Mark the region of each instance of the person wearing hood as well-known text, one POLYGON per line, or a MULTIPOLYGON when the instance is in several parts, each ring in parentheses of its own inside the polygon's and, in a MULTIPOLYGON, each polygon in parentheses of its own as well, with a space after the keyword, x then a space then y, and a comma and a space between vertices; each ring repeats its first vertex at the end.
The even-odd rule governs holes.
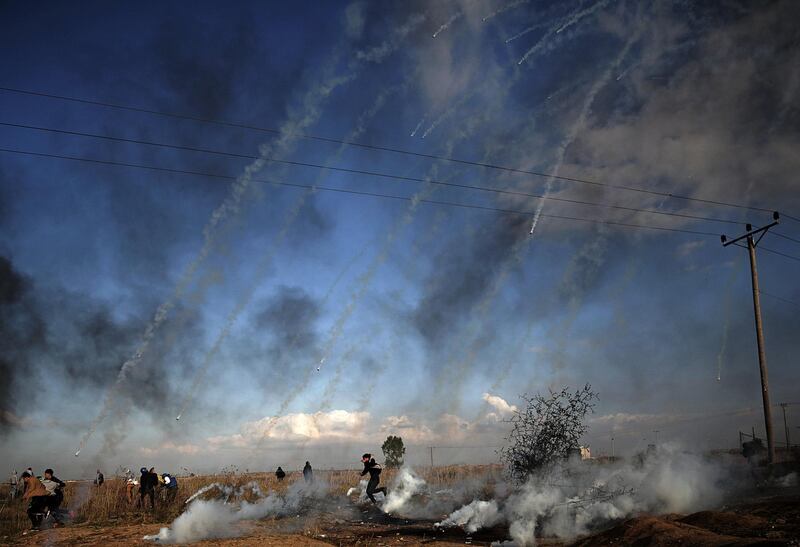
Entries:
POLYGON ((306 483, 312 483, 313 481, 313 471, 309 461, 306 461, 303 470, 303 476, 304 478, 306 483))
POLYGON ((285 478, 286 474, 283 469, 279 466, 276 471, 275 475, 278 481, 282 481, 285 478))
POLYGON ((374 503, 377 503, 374 494, 380 491, 385 497, 389 494, 385 487, 378 488, 382 468, 369 453, 364 453, 361 460, 365 467, 359 476, 363 476, 369 473, 370 477, 366 490, 367 497, 374 503))
POLYGON ((49 495, 47 490, 40 480, 27 471, 22 474, 22 479, 25 485, 25 492, 23 495, 23 500, 29 500, 29 505, 27 511, 33 530, 38 530, 44 512, 48 506, 49 495))

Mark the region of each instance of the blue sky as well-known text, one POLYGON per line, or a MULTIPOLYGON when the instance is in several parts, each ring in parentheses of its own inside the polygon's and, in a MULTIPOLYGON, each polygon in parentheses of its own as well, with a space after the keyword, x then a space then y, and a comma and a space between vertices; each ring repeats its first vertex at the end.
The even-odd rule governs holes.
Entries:
MULTIPOLYGON (((469 447, 501 445, 507 417, 522 395, 590 382, 600 396, 586 441, 596 451, 635 450, 655 438, 708 447, 732 446, 740 430, 763 429, 748 265, 744 249, 721 247, 718 237, 771 221, 770 213, 697 201, 727 202, 800 216, 800 195, 797 191, 800 51, 793 25, 799 10, 792 2, 745 3, 480 1, 469 2, 289 3, 3 3, 1 10, 3 87, 177 114, 193 120, 4 90, 0 101, 0 148, 129 164, 125 167, 0 151, 0 272, 2 276, 2 459, 21 467, 55 466, 76 477, 100 466, 268 467, 313 458, 322 465, 336 465, 378 448, 386 434, 401 434, 412 447, 408 457, 425 461, 427 446, 469 447), (600 182, 592 185, 309 139, 303 134, 600 182), (462 185, 448 186, 280 163, 269 158, 462 185), (542 213, 532 236, 530 217, 428 202, 433 201, 542 213), (402 200, 277 185, 269 181, 398 196, 402 200), (20 125, 116 137, 112 140, 24 128, 20 125), (224 178, 133 168, 132 164, 230 177, 224 178), (607 207, 534 199, 522 193, 601 204, 607 207), (121 142, 119 138, 175 145, 185 149, 121 142), (505 189, 506 194, 472 190, 463 185, 505 189), (619 223, 668 228, 672 231, 625 227, 619 223)), ((762 250, 758 258, 773 403, 797 402, 798 260, 762 250)), ((447 448, 441 456, 452 461, 491 459, 485 449, 447 448)), ((763 246, 799 258, 800 244, 768 233, 763 246)), ((800 223, 785 217, 774 232, 800 240, 800 223)))

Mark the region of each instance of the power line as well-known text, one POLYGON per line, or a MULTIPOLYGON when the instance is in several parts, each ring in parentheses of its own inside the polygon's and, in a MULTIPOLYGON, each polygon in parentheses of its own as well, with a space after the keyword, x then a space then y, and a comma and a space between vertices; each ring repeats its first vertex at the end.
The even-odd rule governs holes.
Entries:
MULTIPOLYGON (((513 173, 616 189, 670 198, 754 211, 772 213, 771 209, 749 206, 658 191, 637 187, 607 183, 583 178, 571 177, 509 167, 505 166, 407 150, 338 139, 305 133, 287 133, 304 139, 350 146, 365 149, 462 164, 513 173)), ((1 91, 55 99, 161 116, 166 117, 275 134, 281 134, 282 130, 228 121, 174 113, 113 103, 8 87, 0 87, 1 91)), ((784 217, 800 222, 800 218, 783 213, 784 217)))
POLYGON ((800 261, 800 257, 798 257, 791 255, 778 251, 768 248, 760 244, 759 248, 764 251, 785 257, 796 261, 800 261))
POLYGON ((791 300, 760 290, 759 292, 764 295, 795 306, 800 307, 800 303, 795 302, 791 300))
POLYGON ((800 240, 797 239, 774 231, 772 231, 771 234, 787 240, 800 244, 800 240))
MULTIPOLYGON (((266 179, 252 179, 254 182, 314 190, 408 201, 415 201, 428 204, 494 212, 498 213, 531 217, 536 216, 536 211, 526 211, 485 206, 440 200, 422 199, 412 197, 373 192, 362 191, 315 185, 285 182, 266 179)), ((131 163, 37 152, 14 149, 0 148, 0 152, 81 162, 139 169, 229 180, 237 180, 235 176, 196 171, 192 171, 131 163)), ((548 218, 641 229, 645 229, 705 236, 720 237, 718 233, 646 225, 570 216, 547 213, 539 213, 541 217, 548 218)))
MULTIPOLYGON (((568 203, 575 205, 582 205, 683 218, 694 220, 714 222, 738 225, 738 221, 705 216, 631 207, 619 205, 599 203, 560 197, 487 187, 448 182, 432 179, 397 175, 389 173, 350 168, 339 167, 268 157, 269 161, 282 164, 319 169, 384 178, 405 182, 426 183, 443 186, 537 199, 568 203)), ((100 139, 126 143, 218 155, 252 160, 259 159, 259 156, 219 150, 186 146, 138 139, 134 139, 91 133, 6 122, 0 122, 0 126, 4 126, 45 132, 100 139)))
MULTIPOLYGON (((767 252, 785 257, 796 261, 800 261, 800 257, 798 257, 768 248, 762 245, 759 245, 759 249, 767 252)), ((733 245, 746 249, 747 249, 747 246, 740 243, 733 243, 733 245)))

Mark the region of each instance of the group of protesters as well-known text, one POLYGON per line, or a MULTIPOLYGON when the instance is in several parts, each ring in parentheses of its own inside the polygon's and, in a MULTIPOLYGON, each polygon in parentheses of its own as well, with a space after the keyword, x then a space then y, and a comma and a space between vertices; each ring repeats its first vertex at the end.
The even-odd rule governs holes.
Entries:
POLYGON ((53 470, 49 468, 45 470, 43 476, 37 476, 29 466, 18 478, 16 469, 10 477, 10 489, 9 496, 11 501, 21 494, 22 499, 28 502, 27 514, 31 522, 32 529, 37 530, 46 516, 52 515, 55 527, 62 524, 59 514, 59 510, 64 498, 63 490, 65 483, 56 477, 53 470))
POLYGON ((146 508, 146 502, 149 497, 151 510, 155 508, 157 494, 164 501, 168 503, 172 502, 176 497, 178 489, 178 482, 176 478, 169 473, 158 474, 152 466, 150 469, 143 467, 140 470, 140 476, 137 480, 129 470, 126 473, 126 496, 129 503, 133 504, 135 500, 135 495, 138 486, 139 497, 136 504, 142 508, 146 508))
MULTIPOLYGON (((63 525, 62 511, 60 509, 64 499, 64 491, 65 483, 54 475, 53 469, 47 468, 41 476, 37 476, 29 466, 20 476, 15 469, 10 477, 8 497, 11 502, 19 497, 24 501, 28 502, 27 513, 31 523, 32 530, 38 530, 46 518, 52 517, 52 526, 57 527, 63 525)), ((150 499, 150 508, 155 509, 157 497, 169 504, 176 498, 178 490, 178 480, 169 473, 157 474, 154 468, 141 467, 141 476, 137 479, 130 470, 126 470, 126 499, 131 504, 136 504, 143 509, 147 507, 146 500, 150 499)), ((93 483, 98 489, 102 488, 105 481, 103 473, 98 469, 93 483)))
MULTIPOLYGON (((53 470, 49 468, 45 470, 43 476, 37 477, 30 466, 19 478, 15 470, 9 479, 10 489, 9 496, 12 501, 21 493, 22 499, 30 502, 27 511, 33 530, 37 530, 45 517, 52 516, 55 526, 60 526, 62 522, 59 511, 64 498, 65 483, 56 477, 53 470)), ((154 467, 148 468, 142 466, 138 480, 128 468, 125 472, 126 486, 126 498, 129 504, 135 504, 146 510, 148 497, 151 509, 155 509, 157 496, 166 503, 171 503, 176 498, 178 490, 178 480, 169 473, 157 474, 154 467), (135 496, 138 487, 138 500, 135 496)), ((376 502, 373 494, 381 492, 386 495, 386 488, 378 488, 381 468, 369 454, 363 454, 362 461, 364 468, 360 475, 370 474, 370 478, 366 493, 370 501, 376 502)), ((306 483, 313 483, 313 472, 310 462, 306 461, 302 473, 306 483)), ((94 483, 98 489, 102 487, 105 481, 102 473, 98 468, 94 483)), ((279 466, 275 473, 277 480, 282 481, 287 475, 279 466)))
MULTIPOLYGON (((306 483, 313 483, 313 470, 309 461, 306 461, 304 467, 302 471, 304 479, 306 483)), ((280 482, 286 477, 285 471, 279 466, 275 472, 276 479, 280 482)))

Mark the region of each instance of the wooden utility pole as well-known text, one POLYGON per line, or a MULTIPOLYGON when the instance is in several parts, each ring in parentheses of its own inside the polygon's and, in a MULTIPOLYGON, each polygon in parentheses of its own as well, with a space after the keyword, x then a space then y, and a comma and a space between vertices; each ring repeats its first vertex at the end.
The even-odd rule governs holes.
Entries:
POLYGON ((733 244, 742 245, 737 242, 746 238, 750 262, 756 332, 761 381, 766 433, 767 438, 768 458, 770 464, 775 463, 775 450, 772 423, 772 417, 768 381, 767 366, 761 314, 760 295, 757 270, 755 249, 757 245, 770 228, 779 223, 779 215, 776 211, 773 215, 774 222, 754 230, 750 224, 746 224, 746 234, 729 241, 725 235, 720 236, 724 247, 733 244), (755 234, 760 234, 758 239, 753 240, 755 234))

